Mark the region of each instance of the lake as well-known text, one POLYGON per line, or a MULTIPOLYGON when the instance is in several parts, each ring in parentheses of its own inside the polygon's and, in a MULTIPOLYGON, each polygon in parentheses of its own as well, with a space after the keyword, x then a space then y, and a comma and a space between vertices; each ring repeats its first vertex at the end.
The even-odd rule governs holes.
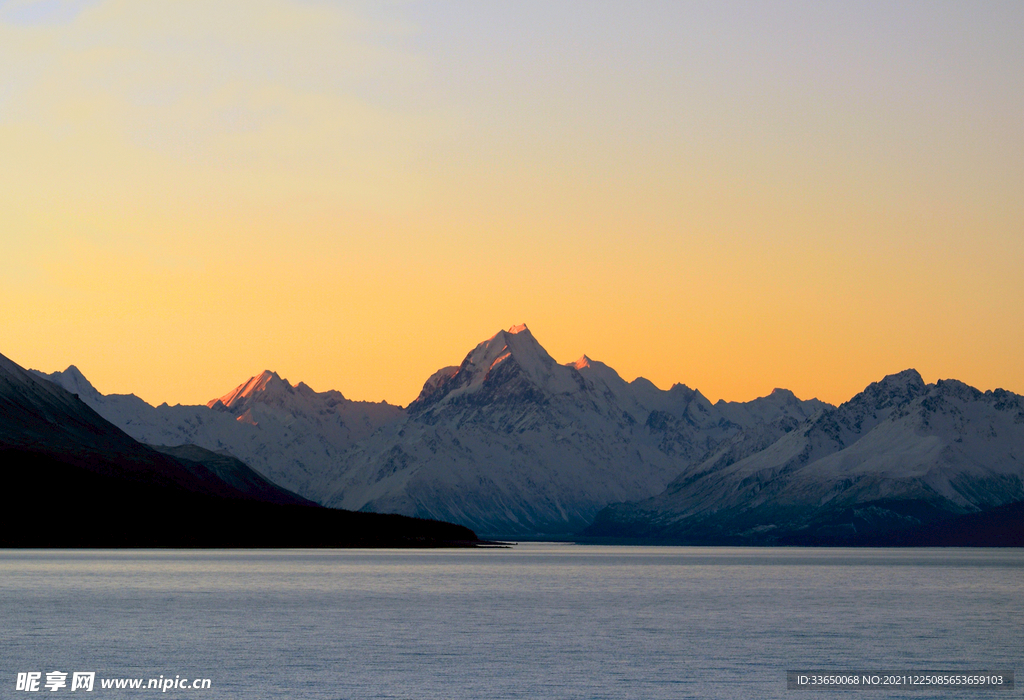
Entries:
MULTIPOLYGON (((0 698, 33 696, 16 691, 17 673, 40 672, 40 693, 53 698, 70 692, 73 671, 95 672, 94 698, 154 697, 155 690, 100 688, 102 679, 210 679, 209 689, 167 689, 160 697, 213 698, 473 698, 826 698, 835 692, 786 690, 787 669, 880 670, 987 670, 1024 668, 1024 549, 860 549, 625 547, 530 543, 507 549, 401 551, 397 550, 8 550, 0 551, 0 698), (67 673, 66 686, 49 693, 43 685, 52 670, 67 673)), ((843 693, 853 698, 1010 697, 1019 691, 870 689, 843 693)))

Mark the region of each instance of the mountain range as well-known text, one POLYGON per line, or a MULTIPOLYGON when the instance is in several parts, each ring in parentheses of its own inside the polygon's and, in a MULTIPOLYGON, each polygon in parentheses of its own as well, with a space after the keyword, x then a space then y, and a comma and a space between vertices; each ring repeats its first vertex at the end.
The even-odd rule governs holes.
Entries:
POLYGON ((525 324, 500 331, 471 350, 459 365, 443 368, 429 377, 417 399, 405 409, 387 404, 349 401, 338 391, 318 393, 301 383, 294 386, 268 370, 203 406, 151 406, 133 395, 101 395, 75 367, 44 377, 61 385, 133 437, 148 444, 177 446, 191 444, 235 456, 275 482, 321 504, 353 510, 396 513, 460 523, 488 536, 568 536, 580 530, 607 504, 656 496, 686 466, 744 430, 760 434, 766 440, 781 436, 827 405, 817 400, 801 401, 784 389, 748 403, 712 402, 681 383, 663 391, 642 377, 627 383, 612 368, 584 356, 572 363, 559 364, 539 344, 525 324))
POLYGON ((951 379, 928 386, 913 369, 886 377, 838 408, 816 400, 800 400, 784 388, 749 402, 713 402, 681 383, 663 391, 642 377, 627 383, 611 367, 587 357, 561 365, 548 354, 524 324, 501 331, 469 351, 460 364, 442 368, 427 379, 418 397, 407 407, 348 400, 338 391, 316 392, 267 370, 203 406, 153 406, 132 395, 100 395, 75 367, 43 377, 62 386, 134 438, 169 451, 202 448, 249 465, 267 479, 321 505, 349 510, 394 513, 459 523, 492 538, 571 537, 697 543, 779 544, 858 544, 947 541, 937 524, 964 521, 1024 535, 1016 503, 1023 500, 1024 398, 1003 390, 981 392, 951 379))
MULTIPOLYGON (((633 503, 612 505, 602 511, 586 532, 589 536, 643 538, 684 542, 743 544, 871 544, 901 542, 900 533, 928 538, 928 526, 1024 500, 1024 397, 1002 390, 982 392, 952 379, 926 385, 917 371, 909 370, 883 378, 839 407, 825 409, 795 430, 764 447, 743 435, 683 471, 660 495, 633 503)), ((1017 533, 1024 534, 1020 511, 1008 510, 1020 525, 1017 533)))

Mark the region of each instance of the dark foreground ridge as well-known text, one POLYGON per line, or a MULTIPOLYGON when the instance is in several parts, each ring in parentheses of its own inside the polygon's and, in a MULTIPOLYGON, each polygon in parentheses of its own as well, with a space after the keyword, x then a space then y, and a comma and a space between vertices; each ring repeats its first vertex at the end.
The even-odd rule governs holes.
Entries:
POLYGON ((471 546, 481 543, 473 531, 460 525, 395 515, 351 512, 320 507, 269 482, 237 460, 203 450, 176 448, 163 453, 136 441, 89 409, 78 397, 49 382, 36 378, 0 355, 0 470, 7 500, 0 509, 0 547, 448 547, 471 546))
POLYGON ((310 505, 288 505, 192 492, 179 487, 151 485, 97 473, 94 469, 108 465, 93 463, 87 467, 44 453, 0 448, 0 461, 7 473, 8 501, 0 516, 0 547, 169 547, 192 548, 357 547, 449 547, 472 546, 480 542, 473 531, 461 526, 394 515, 349 512, 310 505))

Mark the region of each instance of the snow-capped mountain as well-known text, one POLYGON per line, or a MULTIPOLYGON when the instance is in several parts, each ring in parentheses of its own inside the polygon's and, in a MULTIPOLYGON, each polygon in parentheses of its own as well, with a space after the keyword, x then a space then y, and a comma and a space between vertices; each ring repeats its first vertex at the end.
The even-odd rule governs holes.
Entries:
POLYGON ((544 349, 524 324, 501 331, 469 352, 460 365, 443 368, 430 377, 402 420, 391 423, 351 449, 342 467, 313 487, 326 505, 451 520, 491 535, 520 536, 573 533, 583 527, 605 504, 657 494, 680 470, 744 428, 753 427, 782 435, 825 405, 817 401, 801 402, 786 391, 746 404, 712 404, 698 392, 679 384, 664 392, 643 378, 627 383, 612 368, 584 356, 574 363, 560 365, 544 349))
POLYGON ((45 377, 76 393, 97 412, 140 441, 156 445, 195 445, 240 459, 276 483, 318 503, 346 509, 396 513, 458 522, 485 534, 528 536, 576 533, 608 503, 645 498, 660 492, 680 471, 743 432, 774 440, 827 405, 815 400, 801 401, 783 389, 749 403, 712 403, 697 391, 679 383, 665 392, 642 377, 627 383, 609 366, 584 356, 575 362, 560 365, 543 348, 524 324, 499 332, 470 351, 460 365, 441 369, 427 379, 419 396, 405 411, 392 405, 349 401, 336 391, 318 393, 301 383, 293 386, 273 372, 264 372, 204 406, 151 406, 133 395, 101 395, 74 367, 45 377))
POLYGON ((346 449, 353 443, 366 437, 379 427, 403 416, 402 408, 383 403, 350 401, 337 391, 316 392, 302 382, 294 386, 273 372, 266 371, 205 406, 162 405, 155 408, 134 395, 101 395, 75 366, 61 372, 39 375, 78 395, 91 408, 137 440, 152 445, 179 446, 191 444, 236 457, 276 483, 313 500, 318 500, 309 487, 325 471, 335 469, 346 449))
POLYGON ((596 536, 664 537, 684 541, 782 541, 837 542, 867 538, 894 529, 913 527, 950 516, 980 511, 1024 499, 1024 397, 1002 390, 982 392, 952 379, 927 386, 915 370, 885 377, 837 408, 824 410, 807 423, 775 440, 761 438, 752 430, 721 447, 707 459, 686 469, 659 496, 631 504, 616 504, 602 512, 587 533, 596 536))

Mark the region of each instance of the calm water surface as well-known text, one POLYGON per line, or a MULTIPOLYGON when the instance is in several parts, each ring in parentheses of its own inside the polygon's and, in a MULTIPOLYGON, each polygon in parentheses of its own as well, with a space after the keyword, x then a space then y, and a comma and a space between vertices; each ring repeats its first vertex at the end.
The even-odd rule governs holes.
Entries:
MULTIPOLYGON (((786 690, 786 669, 1024 669, 1024 550, 862 550, 586 547, 560 544, 522 544, 512 549, 455 551, 316 550, 232 551, 0 551, 0 698, 34 696, 14 691, 17 671, 95 671, 98 678, 175 676, 211 678, 210 690, 103 690, 97 683, 93 698, 403 698, 825 698, 829 693, 786 690)), ((1018 691, 847 691, 848 698, 1017 697, 1018 691)), ((36 697, 65 697, 69 688, 36 697)))

